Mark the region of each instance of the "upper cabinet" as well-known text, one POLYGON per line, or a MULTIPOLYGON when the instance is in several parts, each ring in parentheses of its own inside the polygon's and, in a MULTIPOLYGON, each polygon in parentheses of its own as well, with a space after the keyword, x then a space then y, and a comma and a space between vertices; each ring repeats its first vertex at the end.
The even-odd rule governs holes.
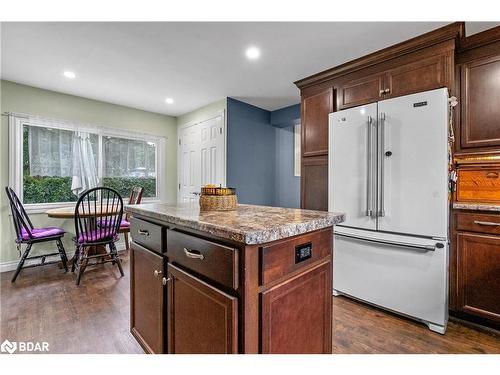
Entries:
POLYGON ((499 154, 500 148, 500 31, 500 26, 470 36, 461 40, 456 58, 457 62, 456 71, 456 84, 459 89, 456 94, 459 98, 459 108, 455 111, 456 117, 456 155, 465 154, 492 154, 499 154))
MULTIPOLYGON (((339 85, 337 97, 337 105, 338 109, 344 109, 404 95, 445 87, 450 83, 452 76, 448 74, 450 63, 450 54, 445 52, 431 55, 423 58, 423 54, 402 58, 396 67, 384 70, 380 73, 364 75, 363 71, 355 73, 344 78, 339 85)), ((388 66, 394 65, 394 61, 387 65, 388 66)))
POLYGON ((351 80, 339 86, 337 93, 337 105, 340 110, 349 107, 361 105, 377 101, 384 97, 385 93, 385 74, 375 74, 373 75, 364 76, 358 79, 351 80))
POLYGON ((461 95, 462 99, 461 114, 461 148, 470 148, 500 146, 500 54, 492 57, 483 58, 465 63, 461 65, 461 95))
POLYGON ((312 156, 323 155, 328 152, 328 114, 333 111, 333 89, 329 88, 318 93, 302 98, 302 104, 301 108, 302 112, 302 152, 303 156, 312 156))
POLYGON ((388 71, 386 75, 386 80, 384 88, 384 93, 386 97, 396 97, 443 87, 447 86, 447 77, 446 73, 448 54, 440 54, 435 56, 414 61, 388 71))

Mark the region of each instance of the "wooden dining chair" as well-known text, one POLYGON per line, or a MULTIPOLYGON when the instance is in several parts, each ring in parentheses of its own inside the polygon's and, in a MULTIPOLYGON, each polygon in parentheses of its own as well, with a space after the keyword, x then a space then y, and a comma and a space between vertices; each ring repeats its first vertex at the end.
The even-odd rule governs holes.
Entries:
POLYGON ((64 229, 57 227, 51 227, 35 228, 32 223, 17 195, 15 193, 12 188, 6 186, 5 190, 9 201, 16 234, 16 242, 21 258, 11 281, 14 284, 22 268, 29 268, 59 263, 59 260, 46 262, 46 258, 50 256, 59 255, 64 269, 68 272, 66 253, 62 242, 62 238, 65 233, 64 229), (49 242, 55 240, 58 252, 28 257, 34 243, 49 242), (24 266, 26 260, 32 259, 41 259, 40 263, 24 266), (25 250, 21 257, 21 244, 26 244, 25 250))
POLYGON ((72 268, 72 272, 77 271, 76 285, 79 285, 84 271, 90 265, 95 265, 110 262, 118 266, 121 276, 124 276, 121 260, 118 255, 115 243, 118 239, 118 232, 122 220, 123 212, 123 200, 117 191, 110 188, 98 187, 85 191, 79 199, 75 208, 75 230, 76 234, 75 239, 76 247, 75 256, 72 268), (105 251, 92 253, 89 251, 98 247, 103 248, 105 251), (90 259, 97 259, 94 263, 89 264, 90 259), (109 253, 105 250, 107 245, 109 248, 109 253))
MULTIPOLYGON (((125 217, 122 221, 120 226, 119 233, 123 233, 124 235, 125 244, 126 250, 129 250, 129 243, 130 221, 130 213, 125 213, 125 217)), ((143 196, 144 188, 142 187, 133 187, 129 198, 128 205, 140 204, 143 196)))

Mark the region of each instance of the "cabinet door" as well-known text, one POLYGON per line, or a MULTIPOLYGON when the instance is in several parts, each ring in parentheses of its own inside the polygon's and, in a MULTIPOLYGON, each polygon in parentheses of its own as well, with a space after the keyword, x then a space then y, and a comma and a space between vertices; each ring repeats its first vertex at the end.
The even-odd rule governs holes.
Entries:
POLYGON ((133 242, 131 244, 131 332, 147 353, 165 353, 164 338, 164 300, 165 289, 162 283, 164 271, 164 261, 162 256, 156 254, 133 242))
POLYGON ((481 317, 500 321, 500 237, 495 236, 459 233, 457 237, 458 253, 457 269, 458 292, 458 298, 459 308, 464 312, 476 315, 481 317))
POLYGON ((337 92, 337 103, 338 109, 343 109, 364 104, 375 102, 384 97, 384 74, 374 74, 376 75, 371 75, 350 81, 340 86, 337 92))
POLYGON ((168 345, 169 353, 182 354, 216 354, 237 353, 238 348, 237 344, 237 298, 229 295, 213 287, 176 267, 169 264, 168 269, 169 286, 168 291, 168 345))
POLYGON ((330 88, 319 93, 302 99, 302 150, 303 156, 310 156, 327 154, 328 150, 328 114, 333 111, 333 89, 330 88))
POLYGON ((461 116, 461 148, 500 146, 500 56, 477 60, 463 64, 461 70, 461 91, 462 102, 461 107, 462 111, 461 116))
POLYGON ((331 263, 327 262, 319 266, 297 276, 262 293, 261 298, 261 316, 262 342, 261 352, 265 354, 278 354, 282 353, 289 354, 312 354, 331 353, 332 345, 331 339, 332 321, 332 297, 331 274, 331 263))
POLYGON ((302 158, 301 183, 301 208, 306 209, 328 211, 328 156, 322 156, 319 157, 302 158))
POLYGON ((446 86, 446 55, 438 55, 432 57, 416 61, 412 63, 405 64, 397 68, 388 71, 385 86, 388 91, 385 98, 392 97, 396 97, 439 88, 446 86))

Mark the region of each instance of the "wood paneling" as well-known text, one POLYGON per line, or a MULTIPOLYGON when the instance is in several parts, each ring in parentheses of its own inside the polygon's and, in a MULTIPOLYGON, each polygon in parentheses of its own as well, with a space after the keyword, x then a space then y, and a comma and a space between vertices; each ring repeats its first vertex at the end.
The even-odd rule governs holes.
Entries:
POLYGON ((301 182, 301 208, 307 209, 327 211, 328 209, 328 156, 323 156, 321 157, 311 157, 302 159, 301 182))
POLYGON ((261 320, 262 334, 261 352, 273 354, 286 353, 311 354, 331 353, 331 262, 328 262, 307 271, 282 284, 263 292, 261 300, 262 306, 261 320), (302 345, 305 341, 308 345, 302 345))
POLYGON ((238 353, 238 302, 236 297, 227 294, 181 270, 169 264, 168 269, 169 284, 168 293, 168 306, 169 310, 168 319, 168 352, 174 354, 221 354, 238 353))
POLYGON ((309 156, 322 155, 328 153, 328 113, 333 112, 333 90, 329 88, 323 91, 307 97, 303 97, 301 107, 302 151, 303 156, 309 156))
POLYGON ((461 148, 482 147, 496 147, 500 146, 500 104, 500 61, 500 55, 479 59, 468 62, 461 65, 461 96, 462 100, 461 109, 461 148))
POLYGON ((457 275, 458 285, 458 302, 462 311, 500 322, 500 237, 475 234, 458 233, 458 271, 457 275))
POLYGON ((500 203, 500 167, 491 166, 493 167, 460 168, 457 170, 458 174, 456 197, 457 201, 468 202, 495 202, 500 203))
POLYGON ((131 271, 131 331, 146 352, 153 353, 164 353, 166 349, 164 345, 164 310, 165 294, 162 279, 164 275, 164 262, 163 257, 152 252, 133 242, 131 244, 131 262, 132 266, 131 271), (158 276, 155 276, 155 271, 158 271, 158 276))
POLYGON ((303 236, 295 237, 283 241, 279 241, 271 246, 264 246, 260 249, 261 277, 261 285, 266 285, 289 275, 303 268, 308 267, 313 263, 331 256, 332 250, 332 229, 327 229, 311 233, 303 236), (296 246, 310 244, 311 252, 311 257, 303 262, 296 263, 296 246))

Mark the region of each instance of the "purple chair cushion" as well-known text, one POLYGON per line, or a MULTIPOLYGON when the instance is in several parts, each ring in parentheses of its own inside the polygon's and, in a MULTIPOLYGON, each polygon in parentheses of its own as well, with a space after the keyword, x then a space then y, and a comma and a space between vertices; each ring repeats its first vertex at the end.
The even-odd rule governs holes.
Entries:
MULTIPOLYGON (((122 219, 120 223, 120 228, 129 228, 130 226, 130 222, 124 219, 122 219)), ((109 225, 113 223, 112 222, 111 220, 100 220, 99 225, 99 226, 108 225, 109 222, 109 225)))
POLYGON ((81 233, 78 238, 78 242, 81 243, 87 243, 98 242, 111 241, 109 240, 115 241, 118 239, 116 234, 112 233, 112 230, 103 230, 102 233, 99 229, 94 231, 86 232, 81 233))
POLYGON ((63 235, 65 233, 64 229, 56 227, 47 227, 45 228, 35 228, 31 229, 31 233, 32 237, 30 237, 28 233, 24 228, 21 230, 21 234, 22 240, 37 239, 45 238, 48 237, 59 236, 63 235))

